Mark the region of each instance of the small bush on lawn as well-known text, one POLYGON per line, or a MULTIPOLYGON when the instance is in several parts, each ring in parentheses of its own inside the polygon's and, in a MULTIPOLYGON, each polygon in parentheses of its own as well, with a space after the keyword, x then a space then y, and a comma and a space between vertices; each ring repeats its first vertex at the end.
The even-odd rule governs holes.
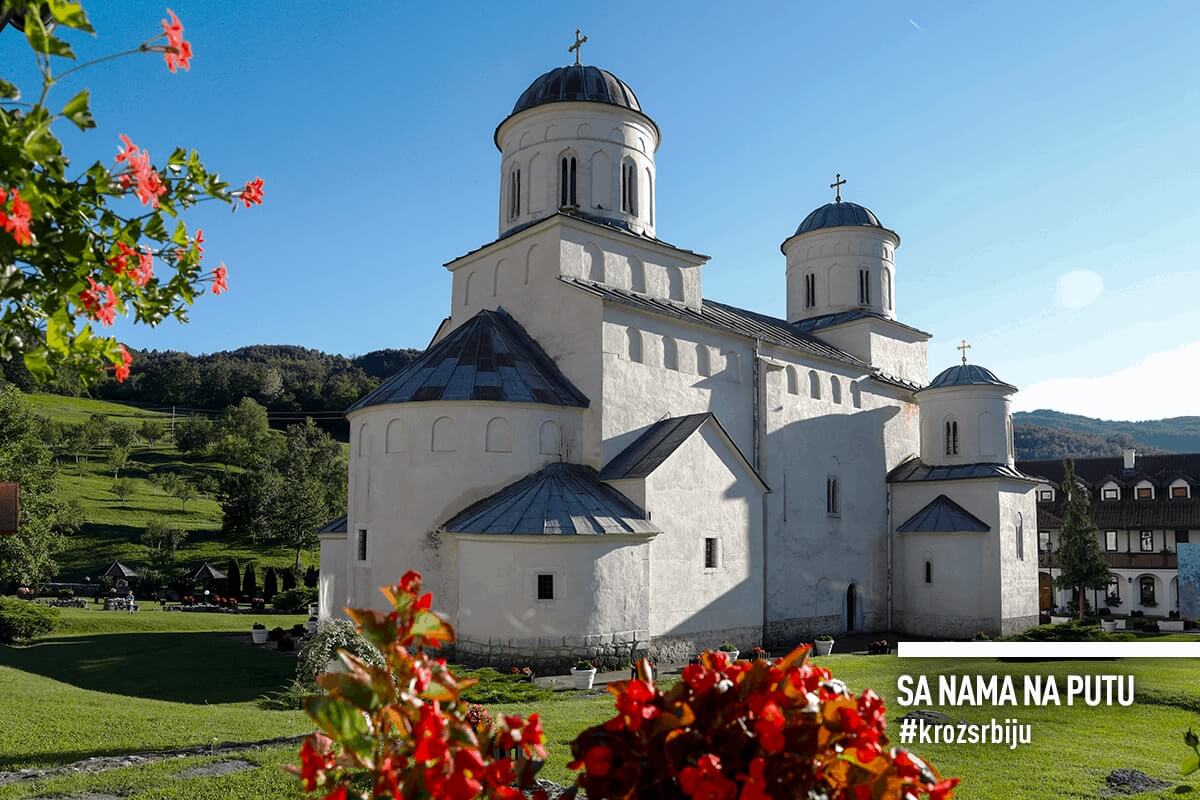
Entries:
POLYGON ((359 634, 354 623, 347 619, 323 620, 313 637, 302 648, 297 658, 296 680, 314 687, 317 676, 327 671, 327 663, 338 658, 337 654, 340 649, 344 649, 369 665, 381 668, 385 667, 385 658, 368 641, 359 634))
POLYGON ((317 590, 304 587, 297 587, 274 595, 273 606, 278 610, 286 612, 306 612, 308 604, 317 601, 317 590))
POLYGON ((1126 641, 1135 638, 1131 633, 1106 633, 1096 624, 1081 624, 1077 620, 1073 621, 1056 625, 1041 625, 1007 638, 1011 641, 1126 641))
POLYGON ((0 597, 0 641, 7 642, 26 641, 47 634, 53 630, 57 623, 59 614, 58 610, 31 602, 8 597, 0 597))
POLYGON ((472 679, 479 682, 462 690, 462 697, 466 702, 478 704, 513 703, 535 702, 551 697, 553 692, 538 686, 532 682, 523 674, 503 673, 491 668, 486 667, 478 669, 454 668, 455 673, 462 679, 472 679))

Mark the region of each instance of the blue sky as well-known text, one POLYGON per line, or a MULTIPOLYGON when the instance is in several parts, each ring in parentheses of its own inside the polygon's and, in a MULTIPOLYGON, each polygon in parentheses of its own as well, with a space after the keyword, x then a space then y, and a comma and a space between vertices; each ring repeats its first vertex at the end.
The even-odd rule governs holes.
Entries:
MULTIPOLYGON (((1200 95, 1194 47, 1200 4, 866 2, 854 4, 580 4, 224 3, 173 1, 195 51, 191 73, 168 74, 157 56, 127 59, 90 70, 55 91, 62 103, 81 85, 91 86, 100 130, 65 137, 79 162, 113 157, 119 133, 127 133, 160 161, 176 143, 193 146, 228 178, 264 177, 267 203, 246 213, 208 208, 188 219, 205 227, 209 256, 229 264, 231 293, 197 302, 190 325, 117 328, 131 345, 207 352, 256 343, 292 343, 350 355, 384 347, 423 347, 446 311, 450 276, 440 264, 495 237, 498 160, 491 133, 531 79, 564 62, 576 26, 589 36, 583 60, 610 69, 631 84, 664 135, 658 158, 658 233, 663 239, 713 256, 704 273, 704 296, 782 316, 783 260, 777 247, 811 209, 827 201, 835 171, 849 178, 844 196, 871 208, 904 239, 897 256, 897 306, 901 319, 936 334, 930 345, 930 373, 954 362, 960 337, 972 341, 971 357, 1022 388, 1017 407, 1048 407, 1112 418, 1148 418, 1200 412, 1200 322, 1199 157, 1200 95)), ((155 33, 162 3, 91 3, 99 39, 75 38, 81 56, 100 55, 155 33)), ((31 86, 27 52, 9 31, 0 36, 0 72, 31 86)))

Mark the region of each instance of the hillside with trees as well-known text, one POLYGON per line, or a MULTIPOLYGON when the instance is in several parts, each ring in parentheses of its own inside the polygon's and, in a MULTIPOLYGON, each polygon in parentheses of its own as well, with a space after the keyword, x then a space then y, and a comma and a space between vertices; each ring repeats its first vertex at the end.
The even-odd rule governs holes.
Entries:
MULTIPOLYGON (((1135 446, 1145 452, 1200 452, 1200 416, 1187 416, 1137 422, 1103 420, 1050 410, 1037 410, 1032 412, 1021 412, 1014 415, 1014 423, 1067 432, 1093 438, 1081 442, 1097 439, 1116 442, 1129 442, 1125 446, 1135 446)), ((1096 455, 1119 455, 1121 450, 1119 445, 1115 451, 1110 450, 1096 455)))

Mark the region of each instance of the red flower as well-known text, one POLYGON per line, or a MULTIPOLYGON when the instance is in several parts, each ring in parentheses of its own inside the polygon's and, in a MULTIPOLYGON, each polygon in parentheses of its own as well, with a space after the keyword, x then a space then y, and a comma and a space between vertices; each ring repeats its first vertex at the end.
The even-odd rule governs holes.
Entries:
POLYGON ((422 706, 420 719, 414 731, 418 743, 413 755, 414 761, 423 762, 442 759, 449 750, 444 738, 446 723, 442 717, 439 704, 435 701, 422 706))
POLYGON ((721 773, 720 759, 711 753, 700 757, 697 765, 685 767, 679 774, 679 784, 684 793, 699 800, 729 800, 737 795, 737 785, 721 773))
POLYGON ((118 275, 123 274, 128 267, 129 259, 138 256, 137 251, 124 242, 117 242, 118 253, 108 259, 106 263, 113 267, 113 271, 118 275))
POLYGON ((328 794, 326 796, 323 800, 347 800, 347 791, 344 785, 339 785, 328 794))
POLYGON ((148 250, 142 250, 138 255, 138 267, 130 274, 133 280, 139 287, 143 287, 154 277, 153 266, 153 254, 148 250))
POLYGON ((115 319, 115 294, 112 288, 96 282, 92 277, 88 276, 89 287, 80 293, 80 301, 88 315, 98 320, 105 325, 112 325, 115 319))
POLYGON ((768 781, 765 776, 766 760, 762 757, 756 757, 750 763, 748 775, 740 775, 739 779, 743 781, 739 800, 769 800, 770 796, 767 790, 768 781))
POLYGON ((603 777, 609 774, 612 766, 613 752, 611 748, 605 745, 597 745, 588 750, 584 759, 584 765, 588 774, 599 777, 603 777))
POLYGON ((30 231, 31 213, 31 208, 28 203, 23 200, 18 189, 11 190, 12 198, 12 209, 10 215, 4 211, 8 194, 5 190, 0 189, 0 225, 11 235, 18 245, 27 246, 32 243, 32 235, 30 231))
POLYGON ((703 694, 716 685, 719 679, 719 674, 706 668, 701 664, 696 663, 686 666, 682 673, 683 679, 696 694, 703 694))
POLYGON ((500 758, 493 761, 485 770, 484 779, 486 783, 494 788, 506 787, 515 782, 516 778, 511 759, 507 758, 500 758))
POLYGON ((246 183, 240 195, 240 198, 245 208, 248 208, 255 204, 263 204, 263 190, 264 182, 261 177, 258 177, 246 183))
POLYGON ((158 197, 166 193, 166 186, 151 165, 148 151, 139 149, 125 134, 119 136, 126 149, 120 150, 115 158, 118 163, 125 162, 128 166, 129 172, 118 175, 118 182, 121 188, 126 190, 133 186, 138 199, 144 204, 157 209, 159 205, 158 197))
POLYGON ((197 228, 195 239, 193 241, 193 248, 201 257, 205 251, 203 246, 204 240, 204 236, 203 229, 197 228))
POLYGON ((125 347, 121 344, 120 351, 122 362, 114 367, 115 377, 118 382, 123 382, 130 376, 130 369, 133 359, 125 347))
POLYGON ((402 797, 399 777, 396 772, 403 769, 407 761, 402 757, 398 759, 393 756, 387 756, 377 768, 374 794, 374 798, 391 797, 398 800, 402 797))
POLYGON ((228 290, 227 277, 227 268, 223 263, 213 270, 213 291, 214 295, 219 295, 228 290))
POLYGON ((649 703, 657 696, 654 688, 647 682, 640 680, 632 680, 624 683, 622 690, 617 697, 616 706, 627 729, 634 732, 640 729, 643 721, 656 718, 660 712, 659 708, 649 703))
POLYGON ((401 593, 414 593, 419 589, 421 581, 421 574, 414 570, 408 570, 401 578, 397 586, 401 593))
POLYGON ((953 790, 961 780, 958 778, 944 779, 936 784, 928 787, 929 796, 930 800, 945 800, 951 796, 953 790))
POLYGON ((167 48, 164 52, 164 59, 170 72, 175 73, 178 67, 190 71, 190 59, 192 55, 191 44, 183 39, 183 27, 178 18, 171 9, 167 9, 170 20, 162 20, 163 31, 167 38, 167 48))
POLYGON ((325 772, 334 766, 334 758, 322 747, 318 747, 321 743, 317 737, 309 736, 304 739, 300 752, 300 776, 306 791, 314 791, 322 781, 325 772))

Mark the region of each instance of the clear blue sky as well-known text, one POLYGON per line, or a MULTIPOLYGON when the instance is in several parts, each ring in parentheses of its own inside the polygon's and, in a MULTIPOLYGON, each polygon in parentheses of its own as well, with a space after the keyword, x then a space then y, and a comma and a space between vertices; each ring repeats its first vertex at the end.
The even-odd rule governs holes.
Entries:
MULTIPOLYGON (((256 343, 291 343, 352 355, 384 347, 423 347, 446 312, 449 276, 440 264, 495 237, 498 161, 491 132, 534 76, 566 62, 575 27, 589 35, 583 60, 610 69, 631 84, 664 134, 658 157, 658 235, 714 257, 704 271, 704 296, 774 314, 784 314, 782 241, 812 208, 827 201, 834 172, 847 176, 846 198, 868 206, 904 239, 897 256, 897 304, 901 319, 936 334, 930 345, 931 373, 955 361, 962 336, 973 342, 972 357, 1023 388, 1030 404, 1105 416, 1145 418, 1199 412, 1200 313, 1199 70, 1195 53, 1200 4, 866 2, 854 4, 553 3, 549 4, 224 3, 173 1, 196 51, 191 72, 170 76, 156 55, 103 65, 56 91, 63 102, 82 84, 91 86, 100 130, 67 139, 78 159, 111 158, 123 131, 161 160, 176 143, 194 146, 229 178, 264 177, 267 203, 248 212, 207 211, 192 218, 205 226, 209 256, 229 264, 231 293, 197 303, 191 324, 118 328, 131 345, 207 352, 256 343)), ((83 56, 104 53, 156 31, 164 3, 91 2, 99 40, 74 37, 83 56)), ((28 81, 27 53, 9 31, 0 36, 0 72, 28 81)))

